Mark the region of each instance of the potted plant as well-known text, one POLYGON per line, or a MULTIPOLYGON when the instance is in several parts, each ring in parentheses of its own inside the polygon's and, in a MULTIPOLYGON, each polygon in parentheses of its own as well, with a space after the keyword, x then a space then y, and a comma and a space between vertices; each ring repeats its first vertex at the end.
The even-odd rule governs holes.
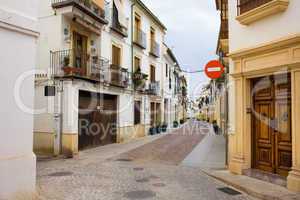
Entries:
POLYGON ((143 89, 145 85, 145 81, 147 80, 148 76, 148 75, 142 73, 140 68, 138 68, 133 74, 133 81, 135 89, 139 89, 141 90, 143 89))
POLYGON ((150 126, 149 133, 150 135, 154 135, 158 132, 156 132, 156 127, 152 126, 151 128, 150 126))
POLYGON ((173 123, 173 127, 176 128, 179 126, 178 121, 174 121, 173 123))
POLYGON ((69 56, 65 56, 63 59, 62 63, 63 67, 62 65, 62 69, 64 72, 64 74, 68 75, 72 73, 72 68, 68 65, 70 65, 70 58, 69 56))
POLYGON ((163 125, 161 127, 162 132, 166 132, 167 130, 168 124, 167 123, 163 123, 163 125))
POLYGON ((155 124, 157 124, 156 127, 156 133, 159 134, 162 132, 161 125, 159 121, 158 123, 155 124))

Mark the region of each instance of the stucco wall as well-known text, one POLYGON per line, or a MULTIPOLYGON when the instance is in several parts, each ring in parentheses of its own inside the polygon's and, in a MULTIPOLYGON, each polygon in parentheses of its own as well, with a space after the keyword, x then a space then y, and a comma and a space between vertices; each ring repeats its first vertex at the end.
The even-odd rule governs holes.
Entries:
POLYGON ((33 76, 27 77, 24 81, 20 82, 20 88, 17 89, 17 94, 20 94, 19 104, 14 93, 14 91, 17 81, 24 72, 29 71, 35 68, 36 50, 36 37, 38 36, 36 32, 37 6, 38 0, 24 0, 21 5, 18 0, 10 0, 8 1, 2 1, 0 7, 1 18, 0 21, 0 41, 1 45, 0 50, 1 55, 0 66, 5 67, 5 71, 1 74, 1 82, 0 87, 5 97, 0 99, 1 105, 1 126, 0 130, 2 137, 0 141, 0 199, 11 198, 18 195, 31 195, 35 190, 35 183, 36 167, 35 156, 32 151, 33 142, 33 118, 31 113, 25 113, 20 103, 21 102, 29 109, 33 109, 33 97, 34 91, 33 76))
POLYGON ((241 24, 235 19, 237 15, 237 0, 229 0, 229 39, 230 37, 229 44, 230 52, 264 43, 284 37, 292 34, 299 33, 300 31, 299 21, 300 17, 300 0, 289 0, 290 3, 287 10, 281 13, 275 14, 259 20, 247 26, 241 24))

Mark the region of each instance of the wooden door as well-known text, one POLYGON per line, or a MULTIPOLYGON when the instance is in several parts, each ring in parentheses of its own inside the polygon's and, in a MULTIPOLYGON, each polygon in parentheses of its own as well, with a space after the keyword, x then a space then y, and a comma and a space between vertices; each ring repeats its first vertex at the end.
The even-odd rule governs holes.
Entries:
POLYGON ((139 15, 135 14, 135 23, 134 21, 135 25, 135 32, 134 30, 135 34, 134 34, 135 36, 134 41, 137 42, 139 42, 140 38, 141 23, 141 20, 139 15))
POLYGON ((275 76, 264 78, 254 80, 252 89, 254 98, 253 99, 254 108, 253 117, 253 167, 259 169, 280 175, 287 176, 291 167, 292 155, 291 121, 291 103, 290 99, 291 95, 290 90, 290 76, 275 76))
POLYGON ((289 171, 292 166, 292 144, 291 121, 291 80, 289 74, 279 75, 274 77, 274 85, 275 93, 274 91, 275 109, 274 125, 275 141, 275 169, 276 173, 281 174, 279 175, 287 176, 289 171))
POLYGON ((152 126, 155 125, 156 122, 155 119, 156 121, 155 116, 156 118, 155 111, 155 103, 153 102, 152 101, 150 105, 151 109, 151 114, 150 112, 151 116, 151 122, 150 122, 152 126))
POLYGON ((78 121, 79 138, 78 145, 80 150, 100 146, 117 142, 117 132, 116 128, 117 118, 117 96, 95 93, 84 91, 79 91, 79 108, 80 112, 78 116, 79 122, 78 121))
POLYGON ((121 49, 118 47, 114 45, 112 47, 112 58, 111 75, 111 83, 114 85, 118 86, 120 83, 121 78, 120 75, 121 58, 121 49))
POLYGON ((155 66, 151 65, 150 68, 150 80, 152 83, 156 81, 156 78, 155 75, 156 77, 155 66))

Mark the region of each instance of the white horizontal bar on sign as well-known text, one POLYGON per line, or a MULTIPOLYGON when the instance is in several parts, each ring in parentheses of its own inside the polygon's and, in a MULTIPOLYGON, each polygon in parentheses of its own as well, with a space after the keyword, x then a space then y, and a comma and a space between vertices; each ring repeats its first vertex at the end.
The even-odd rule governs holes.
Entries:
POLYGON ((211 67, 213 68, 208 68, 207 71, 210 72, 217 72, 221 71, 221 67, 211 67))

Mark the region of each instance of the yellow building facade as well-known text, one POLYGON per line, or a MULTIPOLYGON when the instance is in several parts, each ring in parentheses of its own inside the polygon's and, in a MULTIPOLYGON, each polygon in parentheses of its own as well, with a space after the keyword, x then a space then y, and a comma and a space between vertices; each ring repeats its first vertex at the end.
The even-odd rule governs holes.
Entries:
POLYGON ((247 169, 253 167, 253 160, 254 148, 251 144, 254 128, 252 124, 253 116, 246 111, 248 109, 253 107, 253 100, 251 94, 251 80, 258 77, 264 77, 275 74, 290 74, 291 78, 291 115, 292 151, 292 167, 287 179, 288 188, 295 191, 300 191, 300 136, 299 132, 300 124, 300 54, 300 34, 294 35, 249 49, 242 50, 237 52, 232 52, 230 55, 234 63, 234 70, 231 74, 235 84, 235 133, 229 137, 230 154, 231 158, 229 165, 230 171, 238 174, 242 174, 244 169, 247 169))
POLYGON ((245 171, 253 169, 278 176, 286 180, 288 190, 300 192, 300 136, 299 132, 300 122, 300 27, 293 23, 293 20, 299 17, 300 2, 293 0, 279 0, 238 2, 233 0, 228 0, 230 77, 229 93, 229 126, 230 124, 228 149, 229 159, 229 171, 236 174, 245 174, 245 171))

